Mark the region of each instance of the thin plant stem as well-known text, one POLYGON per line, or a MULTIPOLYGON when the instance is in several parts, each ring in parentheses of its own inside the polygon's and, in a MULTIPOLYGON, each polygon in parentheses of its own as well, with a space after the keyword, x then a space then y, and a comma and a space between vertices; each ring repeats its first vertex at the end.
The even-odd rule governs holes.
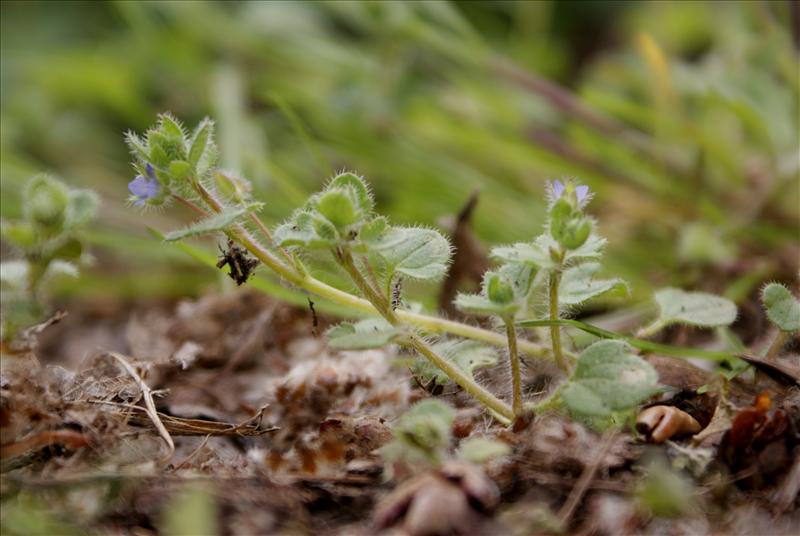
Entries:
POLYGON ((407 339, 404 345, 420 353, 433 364, 447 374, 452 380, 485 406, 506 419, 513 420, 515 415, 514 410, 487 390, 478 384, 450 361, 440 356, 426 343, 416 335, 412 334, 407 339))
POLYGON ((274 248, 280 252, 289 263, 293 263, 294 262, 292 258, 286 250, 278 245, 273 238, 272 234, 268 228, 254 212, 249 213, 250 218, 259 230, 267 239, 274 248))
POLYGON ((778 333, 775 338, 770 345, 764 357, 765 360, 770 361, 775 360, 779 352, 786 342, 788 337, 789 333, 781 330, 778 333))
POLYGON ((517 344, 516 329, 512 318, 504 318, 508 343, 509 358, 512 381, 512 393, 513 401, 512 405, 515 416, 519 416, 522 411, 522 391, 520 365, 520 361, 517 348, 517 344))
POLYGON ((353 258, 351 253, 346 249, 342 248, 336 252, 335 256, 339 262, 362 293, 375 307, 379 312, 390 324, 394 325, 398 324, 398 320, 387 299, 377 290, 372 286, 358 269, 353 258))
MULTIPOLYGON (((293 268, 284 264, 269 251, 263 247, 244 229, 238 225, 234 225, 228 234, 276 274, 291 283, 329 301, 359 312, 372 315, 380 314, 377 308, 369 301, 331 286, 305 273, 300 273, 293 268)), ((482 342, 501 348, 506 347, 507 341, 504 335, 488 330, 451 320, 404 310, 398 310, 394 312, 399 321, 419 328, 431 334, 448 334, 482 342)), ((528 340, 521 339, 517 341, 519 351, 533 357, 552 359, 549 349, 545 346, 528 340)), ((222 208, 213 195, 197 182, 195 188, 203 199, 214 212, 220 212, 222 208)))
POLYGON ((206 217, 209 215, 207 211, 193 202, 183 197, 176 194, 171 194, 173 199, 201 216, 206 217))
MULTIPOLYGON (((483 387, 449 360, 436 353, 432 347, 415 334, 409 334, 401 344, 410 348, 421 354, 477 400, 496 413, 507 419, 513 419, 515 411, 483 387)), ((386 299, 372 288, 361 272, 357 268, 351 253, 343 248, 336 251, 335 255, 341 266, 347 271, 354 283, 370 300, 383 317, 393 326, 398 326, 402 325, 386 299)), ((521 399, 519 404, 521 409, 521 399)))
MULTIPOLYGON (((550 271, 549 292, 549 306, 550 320, 555 322, 559 317, 559 308, 558 293, 561 276, 561 272, 557 270, 550 271)), ((553 355, 557 364, 562 370, 567 371, 567 368, 562 351, 560 333, 560 327, 556 324, 551 324, 550 329, 553 355)))

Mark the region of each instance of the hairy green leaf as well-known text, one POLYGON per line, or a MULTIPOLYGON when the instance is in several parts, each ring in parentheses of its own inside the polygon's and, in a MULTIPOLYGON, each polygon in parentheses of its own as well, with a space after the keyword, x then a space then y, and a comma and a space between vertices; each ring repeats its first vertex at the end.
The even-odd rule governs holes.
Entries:
MULTIPOLYGON (((556 267, 556 263, 552 256, 552 252, 559 251, 562 247, 548 234, 541 234, 533 242, 525 243, 518 243, 511 246, 504 246, 493 248, 491 252, 492 257, 505 262, 521 263, 546 270, 556 267)), ((584 243, 576 249, 566 251, 563 262, 567 265, 576 264, 585 260, 599 258, 602 254, 606 240, 593 232, 584 243)))
POLYGON ((611 291, 626 291, 627 287, 621 278, 606 279, 595 279, 594 275, 602 268, 599 263, 590 262, 569 268, 563 273, 559 288, 559 304, 564 305, 576 305, 611 291))
POLYGON ((98 200, 97 195, 91 190, 82 189, 80 190, 72 190, 69 194, 69 199, 66 211, 66 227, 73 229, 86 223, 94 218, 97 210, 98 200))
POLYGON ((561 391, 562 400, 571 413, 576 416, 606 418, 617 412, 632 409, 658 391, 658 375, 651 365, 632 353, 632 348, 625 342, 613 340, 604 340, 592 344, 581 353, 574 372, 561 391))
MULTIPOLYGON (((434 352, 452 362, 471 377, 474 377, 475 372, 482 368, 492 367, 497 364, 498 359, 496 350, 492 347, 480 343, 476 341, 464 340, 449 340, 439 342, 433 345, 434 352)), ((432 381, 438 385, 448 384, 451 380, 446 374, 425 358, 419 357, 414 362, 411 367, 413 373, 426 384, 432 381)))
POLYGON ((734 303, 725 298, 708 293, 698 292, 687 292, 680 289, 666 288, 656 292, 655 298, 660 310, 660 316, 657 321, 660 326, 664 326, 675 323, 682 323, 702 327, 715 327, 729 325, 735 321, 737 314, 737 309, 734 303))
POLYGON ((800 301, 792 295, 786 287, 778 283, 770 283, 762 289, 762 300, 769 320, 781 330, 789 332, 800 330, 800 301))
POLYGON ((238 220, 250 212, 257 209, 260 204, 255 203, 249 205, 225 209, 224 211, 207 218, 199 221, 183 229, 173 231, 166 233, 164 238, 167 243, 205 234, 221 231, 231 226, 238 220))
POLYGON ((191 167, 195 172, 198 168, 198 165, 206 154, 210 144, 213 144, 213 136, 214 122, 205 117, 200 123, 193 134, 192 141, 188 156, 188 160, 191 167))
POLYGON ((339 324, 326 331, 330 347, 339 350, 351 350, 381 348, 394 341, 402 332, 381 318, 370 318, 353 323, 345 322, 339 324))
POLYGON ((3 221, 0 225, 0 232, 3 238, 18 247, 25 249, 33 247, 37 241, 37 235, 33 226, 26 222, 11 222, 3 221))
POLYGON ((317 198, 316 203, 316 209, 329 221, 338 229, 342 229, 359 221, 360 215, 354 203, 354 201, 345 189, 328 189, 317 198))
POLYGON ((374 201, 366 181, 362 178, 350 172, 346 172, 338 175, 331 180, 326 187, 326 191, 332 189, 346 189, 351 191, 359 211, 365 216, 370 215, 374 207, 374 201))
POLYGON ((371 245, 371 249, 382 257, 386 264, 388 276, 399 273, 411 278, 423 280, 434 280, 443 277, 446 272, 451 253, 450 245, 447 239, 440 233, 432 229, 396 226, 383 233, 378 240, 371 245))
MULTIPOLYGON (((283 247, 306 247, 312 249, 326 249, 332 246, 336 237, 330 238, 326 238, 320 235, 318 230, 322 230, 322 216, 301 208, 293 214, 289 221, 281 225, 275 230, 274 237, 277 243, 283 247)), ((336 234, 332 225, 328 223, 334 235, 336 234)))

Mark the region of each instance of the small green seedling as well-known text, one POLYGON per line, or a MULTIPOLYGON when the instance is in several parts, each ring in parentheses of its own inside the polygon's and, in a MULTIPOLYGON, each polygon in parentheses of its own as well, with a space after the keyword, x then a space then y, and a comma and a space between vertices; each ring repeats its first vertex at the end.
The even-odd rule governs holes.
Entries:
POLYGON ((768 360, 775 358, 791 333, 800 331, 800 301, 792 295, 786 287, 778 283, 770 283, 762 289, 762 301, 768 318, 779 330, 777 335, 767 350, 765 356, 768 360))
POLYGON ((22 196, 23 219, 18 221, 3 221, 1 226, 2 238, 19 252, 20 259, 3 262, 0 268, 0 282, 3 291, 2 310, 2 341, 11 342, 20 329, 41 320, 47 313, 43 300, 43 288, 47 281, 58 275, 78 276, 78 263, 86 259, 84 244, 80 237, 80 232, 95 216, 97 204, 97 196, 88 190, 70 188, 60 181, 45 174, 35 176, 28 181, 22 196))

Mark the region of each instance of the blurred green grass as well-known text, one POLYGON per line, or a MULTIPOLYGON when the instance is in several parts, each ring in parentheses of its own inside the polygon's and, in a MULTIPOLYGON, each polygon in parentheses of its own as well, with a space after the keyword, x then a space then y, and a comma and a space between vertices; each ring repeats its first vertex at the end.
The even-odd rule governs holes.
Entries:
POLYGON ((708 286, 707 274, 741 259, 761 256, 777 270, 781 251, 798 245, 800 218, 797 33, 792 34, 789 2, 407 2, 118 2, 2 2, 0 47, 0 185, 2 217, 18 215, 20 186, 34 172, 50 170, 75 185, 93 187, 103 198, 100 218, 89 238, 98 261, 79 279, 60 288, 68 296, 169 296, 195 293, 223 279, 174 248, 151 239, 145 225, 167 231, 191 216, 177 209, 143 216, 123 206, 132 172, 121 136, 126 129, 145 130, 159 112, 169 110, 191 125, 207 114, 217 119, 223 167, 252 179, 257 196, 266 202, 263 218, 276 224, 338 169, 355 169, 373 183, 380 209, 399 222, 434 223, 456 212, 475 188, 482 192, 474 223, 477 234, 488 243, 526 240, 543 224, 544 184, 551 178, 576 175, 597 193, 592 208, 610 242, 608 267, 632 281, 635 297, 642 297, 654 285, 708 286))

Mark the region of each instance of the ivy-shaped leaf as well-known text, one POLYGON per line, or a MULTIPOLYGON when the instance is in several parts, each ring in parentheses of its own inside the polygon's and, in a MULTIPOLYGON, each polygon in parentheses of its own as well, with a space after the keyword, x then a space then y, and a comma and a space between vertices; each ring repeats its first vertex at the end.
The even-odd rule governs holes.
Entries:
POLYGON ((349 322, 343 322, 329 329, 326 334, 331 348, 339 350, 355 350, 381 348, 392 342, 402 334, 401 330, 393 327, 387 322, 380 318, 370 318, 353 323, 349 322))
POLYGON ((769 320, 782 331, 791 332, 800 330, 800 301, 792 295, 786 287, 778 283, 770 283, 762 289, 762 300, 769 320))
POLYGON ((632 409, 660 390, 657 385, 658 375, 651 365, 632 353, 632 348, 625 342, 614 340, 604 340, 592 344, 581 353, 574 372, 566 384, 561 389, 561 398, 569 411, 576 417, 601 418, 609 417, 614 413, 632 409))
MULTIPOLYGON (((472 378, 476 371, 482 368, 492 367, 497 364, 498 360, 497 354, 495 349, 475 341, 465 340, 449 340, 439 342, 433 345, 434 352, 452 362, 472 378)), ((447 375, 425 358, 419 356, 411 366, 412 371, 422 382, 427 384, 431 381, 438 385, 445 385, 451 381, 447 375)))
POLYGON ((171 242, 181 240, 187 238, 220 231, 232 226, 237 220, 254 210, 258 210, 261 205, 260 203, 254 203, 244 206, 225 209, 224 211, 199 221, 183 229, 169 232, 165 234, 164 241, 171 242))
POLYGON ((737 309, 735 304, 726 298, 703 292, 687 292, 683 290, 674 288, 666 288, 656 292, 655 298, 660 310, 660 316, 656 322, 661 327, 675 323, 681 323, 701 327, 714 327, 731 325, 735 320, 737 315, 737 309))
POLYGON ((97 194, 90 190, 83 189, 70 191, 68 203, 66 211, 66 217, 65 228, 73 229, 82 225, 93 219, 96 213, 98 202, 97 194))
POLYGON ((396 272, 414 279, 427 280, 435 280, 445 276, 451 255, 451 248, 447 239, 437 231, 425 228, 405 227, 394 226, 390 228, 374 242, 370 244, 370 249, 381 256, 385 263, 387 274, 390 279, 396 272))
POLYGON ((626 291, 627 287, 622 279, 618 278, 608 279, 595 279, 594 275, 602 268, 599 263, 590 262, 569 268, 564 271, 559 287, 559 304, 568 306, 576 305, 611 291, 626 291))

